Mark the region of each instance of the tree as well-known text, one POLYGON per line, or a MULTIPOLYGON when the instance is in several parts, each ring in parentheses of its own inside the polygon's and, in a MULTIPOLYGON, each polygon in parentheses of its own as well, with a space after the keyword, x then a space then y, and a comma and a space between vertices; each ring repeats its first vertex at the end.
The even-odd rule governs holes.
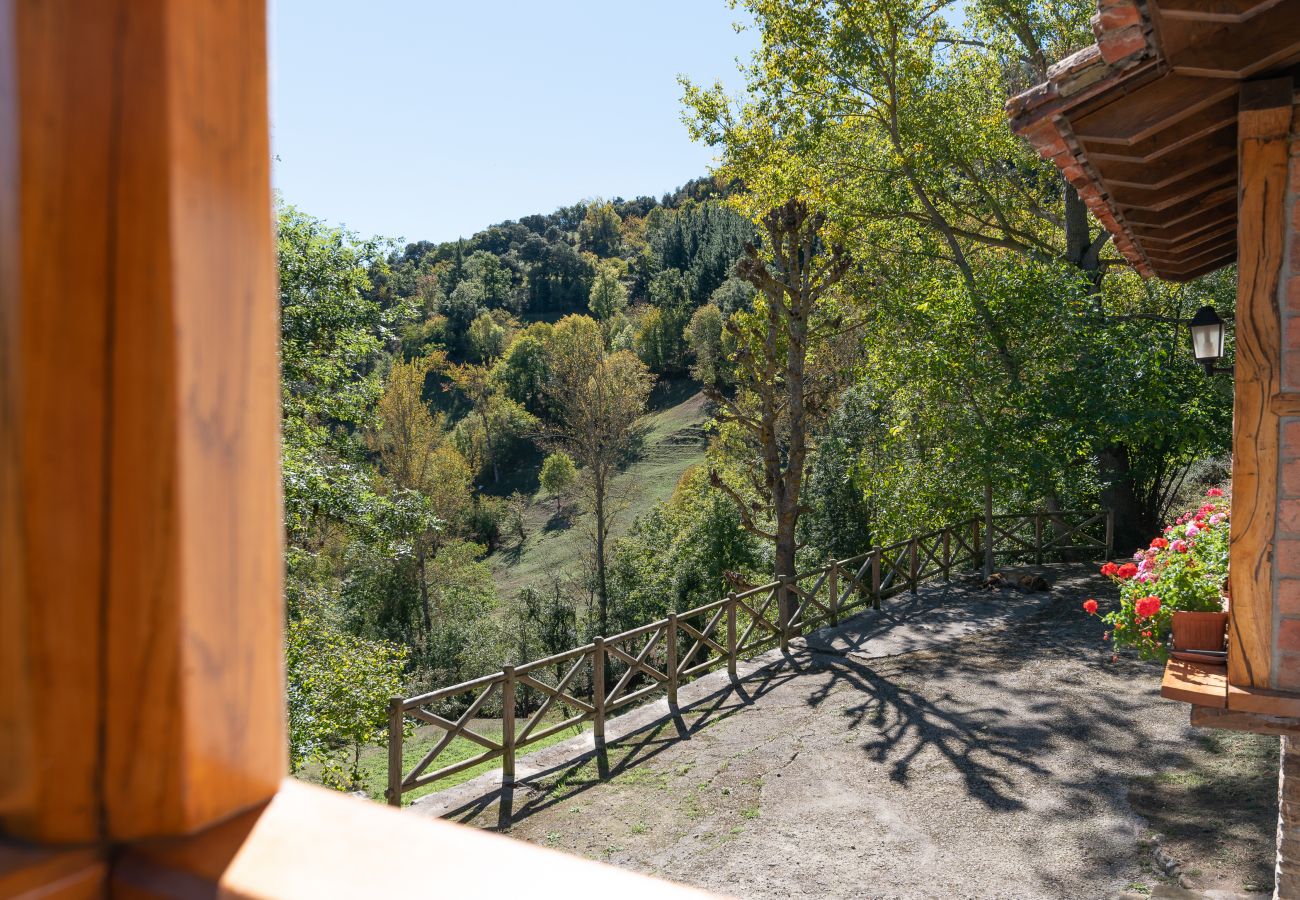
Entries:
MULTIPOLYGON (((747 499, 715 472, 710 482, 733 497, 745 528, 774 545, 774 574, 777 579, 794 576, 798 526, 811 427, 827 413, 830 400, 806 379, 809 351, 824 339, 826 324, 815 322, 818 304, 849 269, 849 259, 841 247, 823 248, 821 231, 825 217, 811 212, 803 201, 793 200, 770 211, 761 221, 767 240, 768 260, 750 243, 736 273, 759 290, 763 311, 736 323, 740 346, 736 358, 737 379, 743 395, 733 400, 716 391, 711 392, 722 404, 721 418, 747 430, 755 443, 760 462, 768 524, 761 523, 751 510, 747 499)), ((780 616, 783 627, 790 621, 790 596, 782 591, 780 616)))
POLYGON ((699 307, 693 315, 686 329, 686 338, 694 359, 691 369, 692 376, 706 385, 718 386, 725 381, 725 358, 723 348, 723 318, 719 308, 710 303, 699 307))
POLYGON ((505 394, 536 415, 544 410, 545 386, 549 376, 548 356, 552 327, 549 323, 541 322, 529 325, 510 342, 503 356, 493 368, 492 375, 505 394))
POLYGON ((406 649, 390 642, 362 639, 330 625, 320 609, 312 610, 289 622, 285 638, 291 773, 310 760, 320 763, 323 782, 339 790, 350 790, 360 785, 360 755, 363 747, 377 740, 387 731, 389 698, 403 694, 406 649), (345 762, 343 753, 350 752, 345 762))
POLYGON ((431 414, 423 398, 425 379, 430 370, 443 364, 441 353, 431 357, 393 365, 385 391, 378 404, 378 424, 371 436, 371 444, 379 453, 381 466, 396 494, 394 500, 403 492, 417 495, 425 508, 425 517, 387 515, 386 535, 408 538, 414 558, 416 579, 421 603, 423 650, 426 656, 432 652, 433 614, 429 590, 428 559, 437 550, 440 536, 448 522, 460 522, 471 499, 466 463, 455 449, 447 446, 444 416, 431 414))
POLYGON ((582 249, 589 251, 602 258, 617 255, 621 245, 621 219, 611 202, 596 200, 588 204, 583 220, 578 230, 582 249))
POLYGON ((589 308, 599 321, 606 324, 627 306, 628 293, 619 276, 618 267, 607 264, 599 267, 589 295, 589 308))
MULTIPOLYGON (((695 136, 724 148, 722 176, 746 184, 735 203, 752 216, 790 195, 814 196, 857 258, 873 266, 870 317, 881 357, 913 356, 895 384, 911 409, 898 411, 927 429, 916 449, 925 452, 962 430, 947 459, 979 477, 967 497, 994 488, 1003 504, 1038 503, 1048 510, 1072 496, 1102 501, 1117 511, 1117 546, 1127 547, 1156 526, 1159 499, 1182 464, 1183 447, 1165 437, 1181 431, 1182 408, 1171 405, 1137 410, 1124 405, 1132 382, 1170 365, 1181 383, 1185 366, 1178 360, 1163 361, 1167 337, 1176 327, 1165 289, 1134 287, 1122 259, 1107 253, 1109 234, 1094 221, 1054 164, 1042 160, 1009 131, 1003 110, 1004 97, 1043 80, 1048 62, 1093 41, 1087 21, 1096 7, 1082 0, 1038 5, 1012 0, 978 0, 966 5, 964 32, 947 24, 956 4, 918 0, 870 0, 848 5, 832 0, 744 0, 761 34, 743 106, 733 106, 721 90, 685 86, 695 136), (1089 401, 1068 406, 1061 391, 1068 378, 1095 368, 1101 378, 1088 384, 1089 401), (1128 341, 1131 331, 1147 333, 1141 348, 1128 341)), ((1217 387, 1204 383, 1181 403, 1215 401, 1217 387)), ((1213 453, 1221 440, 1202 438, 1199 453, 1213 453)))
POLYGON ((503 354, 506 348, 510 332, 489 311, 482 311, 471 321, 467 334, 467 342, 469 351, 479 362, 490 365, 503 354))
POLYGON ((453 384, 471 403, 473 413, 481 430, 482 442, 480 462, 484 468, 491 466, 494 482, 499 481, 500 476, 496 425, 501 422, 502 400, 489 368, 470 364, 452 365, 448 372, 453 384))
POLYGON ((628 351, 605 352, 598 324, 584 316, 568 316, 555 327, 551 364, 550 401, 556 412, 557 423, 552 430, 553 440, 581 466, 580 481, 591 513, 597 604, 597 628, 599 634, 607 634, 609 605, 607 574, 607 544, 616 513, 613 479, 630 446, 638 420, 643 414, 652 381, 643 363, 628 351))
POLYGON ((686 347, 685 330, 691 315, 691 297, 686 278, 677 269, 666 269, 654 277, 650 289, 651 306, 642 317, 637 334, 638 353, 652 371, 669 373, 684 371, 686 347))
POLYGON ((577 480, 577 471, 572 457, 562 451, 557 451, 550 454, 544 459, 539 478, 541 487, 555 498, 557 516, 560 512, 562 500, 577 480))

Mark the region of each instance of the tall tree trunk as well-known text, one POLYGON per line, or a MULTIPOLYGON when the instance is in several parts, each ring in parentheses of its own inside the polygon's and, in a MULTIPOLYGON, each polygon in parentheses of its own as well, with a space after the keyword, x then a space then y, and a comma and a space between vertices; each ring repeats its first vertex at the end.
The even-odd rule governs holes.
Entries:
POLYGON ((594 497, 593 510, 595 519, 596 579, 598 634, 605 637, 608 633, 608 599, 605 544, 606 540, 606 509, 605 486, 603 477, 596 475, 593 490, 594 497))
POLYGON ((427 578, 427 550, 422 540, 416 540, 416 546, 418 575, 421 600, 424 637, 424 648, 426 665, 432 654, 432 613, 427 578))
POLYGON ((1115 528, 1114 539, 1116 556, 1127 556, 1154 534, 1160 524, 1152 520, 1151 513, 1141 502, 1134 488, 1128 450, 1124 444, 1112 444, 1102 449, 1098 455, 1099 473, 1102 484, 1101 496, 1103 505, 1114 511, 1115 528))

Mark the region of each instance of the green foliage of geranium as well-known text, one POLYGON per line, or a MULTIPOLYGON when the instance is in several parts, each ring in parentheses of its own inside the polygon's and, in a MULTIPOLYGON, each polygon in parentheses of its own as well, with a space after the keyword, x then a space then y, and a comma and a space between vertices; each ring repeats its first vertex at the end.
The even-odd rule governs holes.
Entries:
MULTIPOLYGON (((1121 608, 1100 617, 1112 628, 1110 633, 1115 646, 1134 648, 1144 659, 1164 659, 1167 655, 1167 644, 1173 613, 1177 611, 1221 611, 1228 572, 1230 500, 1221 489, 1211 488, 1204 504, 1195 510, 1184 513, 1145 549, 1135 553, 1133 559, 1120 564, 1108 562, 1100 570, 1120 586, 1121 608)), ((1096 602, 1090 599, 1085 605, 1087 612, 1096 613, 1096 602)))

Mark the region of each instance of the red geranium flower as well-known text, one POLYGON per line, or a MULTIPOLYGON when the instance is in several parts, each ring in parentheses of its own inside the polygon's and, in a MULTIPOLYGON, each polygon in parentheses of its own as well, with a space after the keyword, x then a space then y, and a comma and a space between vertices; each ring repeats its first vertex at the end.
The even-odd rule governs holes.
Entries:
POLYGON ((1155 615, 1159 610, 1161 606, 1160 599, 1154 595, 1150 595, 1139 599, 1135 602, 1135 613, 1139 619, 1144 619, 1155 615))
POLYGON ((1115 576, 1119 568, 1114 562, 1106 562, 1101 568, 1101 574, 1108 577, 1112 577, 1115 576))
POLYGON ((1189 546, 1187 542, 1183 540, 1175 540, 1172 545, 1173 550, 1179 553, 1185 553, 1189 551, 1189 546))
POLYGON ((1162 537, 1158 537, 1152 541, 1151 546, 1154 549, 1158 550, 1167 548, 1169 544, 1168 540, 1162 537))
POLYGON ((1151 638, 1152 632, 1148 630, 1142 631, 1142 636, 1145 638, 1151 638))
POLYGON ((1122 580, 1126 580, 1135 576, 1138 571, 1136 564, 1129 562, 1118 567, 1115 576, 1122 580))
POLYGON ((1091 615, 1095 615, 1098 609, 1098 604, 1095 599, 1089 598, 1083 604, 1083 608, 1085 612, 1091 615))
POLYGON ((1224 496, 1224 491, 1218 488, 1210 488, 1207 492, 1207 497, 1220 497, 1224 496))

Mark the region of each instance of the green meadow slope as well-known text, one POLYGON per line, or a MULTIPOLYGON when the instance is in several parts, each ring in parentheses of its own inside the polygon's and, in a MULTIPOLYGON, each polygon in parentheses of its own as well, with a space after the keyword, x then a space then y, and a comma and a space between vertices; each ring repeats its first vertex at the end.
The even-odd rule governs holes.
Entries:
MULTIPOLYGON (((617 477, 616 490, 624 496, 625 505, 614 526, 615 537, 624 533, 635 518, 670 497, 682 473, 690 466, 703 461, 706 444, 706 402, 698 384, 687 379, 661 381, 652 393, 634 461, 617 477)), ((500 597, 504 600, 525 586, 543 583, 552 573, 564 576, 579 574, 591 550, 586 516, 574 514, 567 523, 555 516, 555 502, 536 486, 540 456, 503 479, 504 492, 518 489, 531 497, 526 516, 526 538, 520 545, 512 540, 489 557, 500 597)))

